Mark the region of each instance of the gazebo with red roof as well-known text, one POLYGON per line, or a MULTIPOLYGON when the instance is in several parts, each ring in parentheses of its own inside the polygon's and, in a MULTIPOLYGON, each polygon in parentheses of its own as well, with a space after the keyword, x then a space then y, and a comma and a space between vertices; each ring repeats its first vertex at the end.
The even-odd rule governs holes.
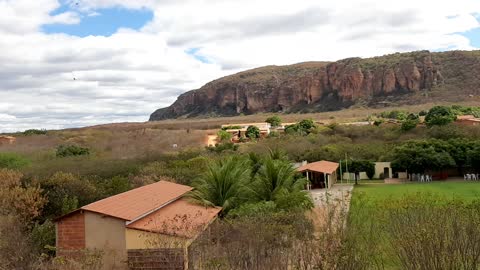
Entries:
MULTIPOLYGON (((309 181, 312 189, 327 188, 331 188, 337 180, 337 172, 336 172, 339 167, 339 163, 327 161, 322 160, 317 162, 309 163, 298 168, 297 170, 305 175, 309 181)), ((310 186, 307 188, 310 189, 310 186)))

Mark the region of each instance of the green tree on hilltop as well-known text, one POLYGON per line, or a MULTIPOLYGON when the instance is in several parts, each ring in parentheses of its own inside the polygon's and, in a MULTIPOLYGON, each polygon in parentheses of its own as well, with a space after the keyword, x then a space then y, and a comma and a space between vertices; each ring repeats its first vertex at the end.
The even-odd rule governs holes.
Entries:
POLYGON ((276 116, 274 116, 267 118, 265 122, 268 123, 270 123, 272 127, 277 127, 281 125, 282 121, 280 117, 275 115, 276 116))
POLYGON ((456 120, 456 115, 452 110, 451 108, 444 106, 436 106, 432 108, 431 108, 427 114, 425 118, 425 123, 430 127, 438 125, 446 125, 456 120))

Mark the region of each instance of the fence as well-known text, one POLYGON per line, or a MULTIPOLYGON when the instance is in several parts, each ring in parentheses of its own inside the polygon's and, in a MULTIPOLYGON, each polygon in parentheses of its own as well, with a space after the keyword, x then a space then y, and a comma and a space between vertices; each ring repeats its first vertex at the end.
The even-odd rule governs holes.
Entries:
POLYGON ((184 270, 184 250, 180 248, 166 248, 164 249, 157 249, 135 250, 128 250, 128 261, 130 270, 184 270))

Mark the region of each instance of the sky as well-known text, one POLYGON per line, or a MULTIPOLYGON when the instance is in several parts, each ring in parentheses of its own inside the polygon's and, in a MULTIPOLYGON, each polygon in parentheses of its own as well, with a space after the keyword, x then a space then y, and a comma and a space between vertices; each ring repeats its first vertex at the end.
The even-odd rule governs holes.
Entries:
POLYGON ((117 122, 144 122, 155 109, 170 105, 183 92, 198 88, 216 78, 259 66, 291 64, 306 61, 332 61, 350 57, 367 57, 416 50, 444 51, 449 50, 472 50, 480 47, 480 0, 432 1, 405 0, 401 1, 357 0, 318 1, 306 0, 81 0, 0 0, 0 132, 13 132, 33 128, 59 129, 117 122))

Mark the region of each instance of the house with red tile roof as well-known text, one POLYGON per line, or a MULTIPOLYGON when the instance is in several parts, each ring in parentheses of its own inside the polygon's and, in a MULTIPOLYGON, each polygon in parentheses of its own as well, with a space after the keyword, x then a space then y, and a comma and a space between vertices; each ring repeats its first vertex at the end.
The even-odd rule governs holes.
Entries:
POLYGON ((127 269, 133 265, 140 267, 151 264, 151 258, 143 256, 152 251, 164 253, 163 264, 168 263, 169 259, 180 268, 187 264, 188 247, 207 226, 214 221, 221 209, 217 208, 206 208, 189 202, 184 195, 193 189, 192 187, 164 181, 159 182, 128 191, 84 206, 68 214, 56 219, 56 237, 57 256, 75 256, 84 251, 97 250, 103 253, 103 269, 127 269), (177 258, 171 258, 172 254, 176 254, 177 258))

